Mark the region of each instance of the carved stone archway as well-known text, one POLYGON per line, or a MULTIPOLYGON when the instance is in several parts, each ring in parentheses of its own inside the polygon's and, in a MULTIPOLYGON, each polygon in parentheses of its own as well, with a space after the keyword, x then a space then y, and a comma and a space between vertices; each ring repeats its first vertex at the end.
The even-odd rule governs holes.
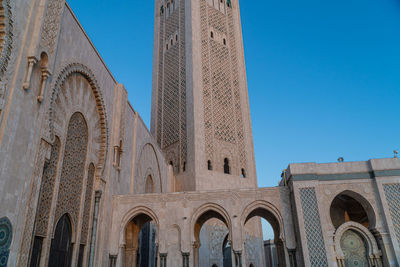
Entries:
POLYGON ((343 224, 336 230, 334 240, 334 244, 336 253, 336 257, 337 261, 339 267, 345 267, 344 258, 345 258, 344 253, 341 247, 341 240, 343 236, 346 232, 350 230, 354 231, 359 234, 363 238, 366 243, 368 252, 367 251, 371 266, 375 266, 380 267, 382 266, 382 258, 381 260, 382 253, 379 249, 376 240, 372 234, 367 228, 360 224, 355 222, 350 221, 343 224))
POLYGON ((90 116, 87 116, 89 112, 92 112, 92 106, 87 107, 88 103, 92 105, 97 114, 95 114, 93 129, 89 129, 89 133, 92 135, 91 138, 96 144, 92 145, 91 147, 97 150, 93 153, 97 156, 91 161, 96 162, 96 177, 101 176, 104 170, 107 153, 108 139, 107 113, 101 91, 95 76, 89 68, 82 64, 78 63, 71 63, 64 67, 57 76, 50 95, 50 101, 47 122, 45 126, 45 130, 42 137, 52 143, 58 128, 63 128, 62 121, 62 117, 65 117, 62 108, 66 109, 66 106, 72 110, 69 112, 81 112, 88 117, 89 123, 91 120, 90 116), (79 86, 70 89, 76 89, 74 93, 79 94, 80 97, 71 97, 65 101, 60 100, 60 93, 64 93, 64 98, 68 98, 72 93, 64 89, 69 78, 75 74, 82 75, 87 81, 90 87, 91 93, 80 90, 79 86), (93 101, 89 101, 89 100, 93 97, 93 101), (88 101, 84 104, 83 101, 88 101), (81 110, 85 108, 87 110, 81 110))

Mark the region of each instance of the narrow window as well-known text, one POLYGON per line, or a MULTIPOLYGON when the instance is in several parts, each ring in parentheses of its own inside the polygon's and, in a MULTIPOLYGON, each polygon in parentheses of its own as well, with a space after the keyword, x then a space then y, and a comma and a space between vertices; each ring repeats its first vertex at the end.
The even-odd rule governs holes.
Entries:
POLYGON ((211 31, 210 35, 212 39, 213 37, 214 39, 214 33, 211 31))
POLYGON ((168 43, 166 46, 166 50, 168 50, 169 46, 168 48, 168 43))
POLYGON ((173 161, 170 161, 169 164, 170 165, 173 167, 174 165, 173 166, 173 161))
POLYGON ((211 160, 209 160, 207 161, 208 169, 209 170, 211 171, 212 169, 212 165, 211 160))
POLYGON ((176 33, 176 41, 178 41, 178 35, 176 33))
POLYGON ((184 162, 183 165, 183 172, 187 171, 186 170, 186 162, 184 162))
POLYGON ((226 45, 226 39, 224 37, 223 42, 223 44, 226 45))
POLYGON ((226 158, 224 160, 224 173, 226 174, 230 174, 230 171, 229 160, 230 159, 226 158))
POLYGON ((246 178, 246 173, 244 168, 241 169, 242 177, 242 178, 246 178))

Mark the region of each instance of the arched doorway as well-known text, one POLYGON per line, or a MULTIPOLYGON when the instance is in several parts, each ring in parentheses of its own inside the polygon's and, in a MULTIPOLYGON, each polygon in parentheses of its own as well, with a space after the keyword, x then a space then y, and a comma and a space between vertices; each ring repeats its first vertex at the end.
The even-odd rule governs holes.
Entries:
POLYGON ((344 191, 336 196, 331 203, 330 210, 331 221, 336 230, 334 234, 336 255, 338 266, 352 267, 354 266, 369 267, 371 263, 374 266, 382 266, 382 254, 378 247, 377 241, 373 234, 376 220, 374 211, 370 203, 362 196, 352 191, 344 191))
POLYGON ((230 233, 230 223, 229 218, 222 208, 212 206, 200 208, 195 214, 193 222, 193 236, 194 240, 193 244, 193 258, 195 267, 206 266, 232 266, 232 260, 229 264, 225 258, 224 255, 231 253, 230 246, 227 246, 230 233), (228 248, 229 252, 224 249, 228 248))
POLYGON ((69 267, 71 263, 72 249, 72 245, 71 241, 72 237, 72 229, 71 222, 68 215, 64 214, 57 223, 53 239, 51 243, 51 246, 49 262, 49 267, 69 267))
POLYGON ((344 262, 346 267, 369 267, 367 255, 367 246, 365 241, 362 236, 353 230, 347 230, 343 235, 340 242, 342 250, 344 254, 344 262))
POLYGON ((157 236, 157 228, 152 218, 148 215, 144 213, 140 213, 133 218, 128 224, 126 228, 125 235, 126 244, 125 249, 125 258, 124 260, 125 266, 140 267, 153 267, 157 266, 157 260, 158 248, 156 244, 157 236))
MULTIPOLYGON (((272 230, 273 239, 269 240, 270 244, 273 248, 275 260, 270 262, 264 263, 267 267, 286 266, 287 254, 287 250, 284 243, 283 223, 279 212, 270 204, 262 201, 250 204, 245 210, 242 216, 243 229, 245 230, 243 234, 245 235, 243 239, 245 243, 244 247, 245 251, 245 255, 248 259, 249 254, 257 253, 259 255, 265 260, 264 242, 262 232, 258 232, 258 228, 261 223, 261 219, 263 219, 271 226, 272 230), (249 225, 252 231, 254 240, 250 239, 246 234, 246 228, 249 229, 249 225), (253 246, 249 245, 252 241, 253 246), (261 246, 258 246, 259 242, 261 246)), ((261 260, 257 258, 245 263, 255 266, 260 264, 255 262, 261 260)))

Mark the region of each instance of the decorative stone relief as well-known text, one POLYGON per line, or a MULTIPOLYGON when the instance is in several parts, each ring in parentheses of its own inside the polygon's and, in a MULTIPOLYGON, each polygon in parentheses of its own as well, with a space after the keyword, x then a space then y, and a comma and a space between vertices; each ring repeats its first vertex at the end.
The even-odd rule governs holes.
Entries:
POLYGON ((85 196, 84 210, 82 222, 81 244, 88 244, 89 223, 90 221, 90 214, 93 192, 94 178, 95 170, 95 166, 92 164, 90 164, 89 167, 87 181, 85 196))
MULTIPOLYGON (((10 59, 13 41, 13 23, 11 9, 10 4, 10 0, 0 0, 0 24, 3 27, 0 27, 0 79, 1 81, 7 69, 8 63, 10 59)), ((1 93, 0 96, 1 98, 1 93)))
POLYGON ((146 180, 150 174, 154 185, 154 193, 161 193, 162 191, 161 179, 159 167, 159 163, 157 158, 156 151, 150 143, 146 143, 142 149, 136 165, 135 176, 135 189, 136 193, 141 194, 145 193, 145 188, 146 180))
POLYGON ((69 64, 60 71, 55 82, 51 93, 49 110, 47 114, 47 121, 43 136, 46 139, 54 140, 56 132, 63 136, 67 121, 65 117, 68 113, 79 111, 87 116, 88 120, 88 125, 92 138, 90 138, 91 145, 90 146, 93 156, 90 160, 96 163, 96 177, 101 176, 104 169, 107 154, 108 140, 107 115, 101 91, 96 79, 92 72, 84 65, 76 63, 69 64))
POLYGON ((59 153, 61 144, 59 138, 55 137, 55 142, 52 147, 51 153, 50 160, 44 170, 40 192, 38 209, 36 217, 36 224, 35 235, 37 236, 46 237, 47 235, 49 220, 53 198, 54 189, 56 177, 57 166, 59 157, 59 153))
MULTIPOLYGON (((241 106, 238 66, 238 53, 236 45, 235 26, 232 9, 227 9, 226 14, 211 6, 204 0, 200 1, 201 34, 202 44, 201 49, 203 81, 203 94, 204 116, 206 161, 209 160, 216 162, 221 161, 215 153, 218 149, 217 142, 221 146, 229 146, 232 151, 234 149, 236 157, 230 160, 238 163, 238 171, 242 168, 247 169, 247 159, 245 147, 242 107, 241 106), (219 40, 216 36, 222 36, 223 41, 219 40)), ((224 171, 220 168, 216 168, 217 171, 224 171)), ((235 174, 239 175, 237 169, 235 174)))
POLYGON ((400 184, 385 184, 383 187, 385 192, 386 198, 389 208, 394 228, 399 244, 400 244, 400 184))
POLYGON ((158 87, 156 137, 158 143, 164 151, 169 151, 177 145, 178 149, 177 162, 173 162, 178 167, 173 169, 178 172, 182 169, 185 162, 187 154, 186 113, 186 79, 185 28, 185 0, 179 0, 180 2, 178 6, 179 12, 174 12, 169 15, 162 13, 160 17, 159 59, 158 74, 158 87), (169 46, 168 50, 164 48, 169 44, 168 36, 175 36, 174 40, 178 45, 169 46))
POLYGON ((12 226, 8 218, 4 217, 0 219, 0 267, 6 267, 8 262, 9 253, 9 249, 11 244, 13 232, 12 231, 12 226))
POLYGON ((88 131, 85 120, 81 113, 75 113, 70 120, 68 128, 61 173, 59 191, 57 200, 57 204, 55 216, 55 223, 66 213, 70 214, 72 221, 72 225, 76 227, 78 221, 81 201, 82 184, 84 177, 84 171, 86 159, 88 140, 88 131))
POLYGON ((326 252, 323 236, 321 224, 316 195, 315 188, 301 188, 300 191, 300 196, 303 213, 304 225, 306 234, 308 251, 311 267, 328 267, 326 252))
POLYGON ((43 26, 41 39, 40 43, 42 47, 46 48, 50 56, 53 52, 54 54, 57 42, 57 37, 60 30, 60 26, 61 16, 63 12, 65 1, 63 0, 49 0, 43 26))

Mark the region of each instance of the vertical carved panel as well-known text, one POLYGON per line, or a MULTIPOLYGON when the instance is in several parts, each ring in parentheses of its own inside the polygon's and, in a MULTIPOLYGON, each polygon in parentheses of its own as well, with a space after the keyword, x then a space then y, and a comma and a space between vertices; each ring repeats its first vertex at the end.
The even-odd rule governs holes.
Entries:
MULTIPOLYGON (((11 54, 12 45, 13 41, 13 23, 11 9, 10 4, 10 0, 0 0, 0 25, 3 27, 0 27, 0 79, 1 81, 3 76, 6 71, 11 54)), ((1 99, 2 93, 0 90, 0 97, 1 99)))
POLYGON ((58 198, 55 217, 55 221, 56 223, 63 214, 69 213, 75 226, 77 225, 80 207, 82 187, 82 183, 84 176, 84 170, 86 159, 88 140, 88 132, 85 120, 81 113, 74 113, 71 118, 68 127, 67 136, 64 153, 60 182, 58 198))
POLYGON ((384 188, 385 193, 390 212, 394 227, 395 232, 399 243, 400 245, 400 184, 387 184, 383 186, 384 188))
POLYGON ((158 143, 167 155, 174 155, 174 158, 168 158, 168 161, 172 161, 175 167, 174 170, 179 172, 186 161, 187 147, 186 108, 186 76, 185 33, 185 0, 179 0, 179 2, 172 3, 168 2, 168 8, 160 8, 159 38, 158 69, 158 77, 157 122, 156 138, 158 143))
MULTIPOLYGON (((237 169, 247 169, 247 159, 244 140, 243 113, 241 105, 240 89, 239 80, 239 71, 237 42, 241 41, 236 39, 237 26, 234 17, 235 9, 225 6, 225 0, 223 5, 219 2, 200 0, 201 48, 203 80, 203 95, 206 161, 209 160, 223 161, 214 153, 218 147, 224 147, 236 155, 232 160, 240 165, 237 169)), ((222 171, 221 167, 216 169, 222 171)))
POLYGON ((305 230, 306 234, 308 251, 310 259, 311 267, 328 267, 326 252, 323 236, 318 207, 316 195, 315 188, 301 188, 300 191, 300 197, 302 206, 304 223, 305 230))
POLYGON ((55 183, 57 167, 58 160, 59 156, 60 146, 60 139, 56 138, 51 150, 51 155, 50 160, 44 170, 39 199, 39 203, 36 218, 36 226, 35 235, 37 236, 46 237, 48 228, 50 213, 51 206, 53 199, 53 195, 55 183))
POLYGON ((93 189, 95 170, 95 166, 92 164, 90 164, 88 171, 87 183, 86 188, 85 196, 84 211, 83 215, 82 226, 81 243, 83 244, 87 244, 88 240, 89 224, 90 220, 91 200, 92 202, 93 189))
POLYGON ((40 182, 42 178, 44 167, 45 160, 45 156, 48 152, 50 148, 49 144, 43 140, 41 140, 38 150, 36 161, 31 184, 30 191, 27 201, 25 217, 25 224, 23 232, 23 238, 21 242, 19 257, 17 261, 17 266, 27 266, 28 262, 29 254, 34 228, 35 217, 35 213, 37 209, 38 200, 40 188, 40 182))
POLYGON ((42 31, 41 42, 41 46, 47 48, 49 54, 53 54, 55 50, 57 41, 57 37, 60 29, 60 24, 61 16, 63 11, 65 0, 49 0, 46 13, 42 31))

